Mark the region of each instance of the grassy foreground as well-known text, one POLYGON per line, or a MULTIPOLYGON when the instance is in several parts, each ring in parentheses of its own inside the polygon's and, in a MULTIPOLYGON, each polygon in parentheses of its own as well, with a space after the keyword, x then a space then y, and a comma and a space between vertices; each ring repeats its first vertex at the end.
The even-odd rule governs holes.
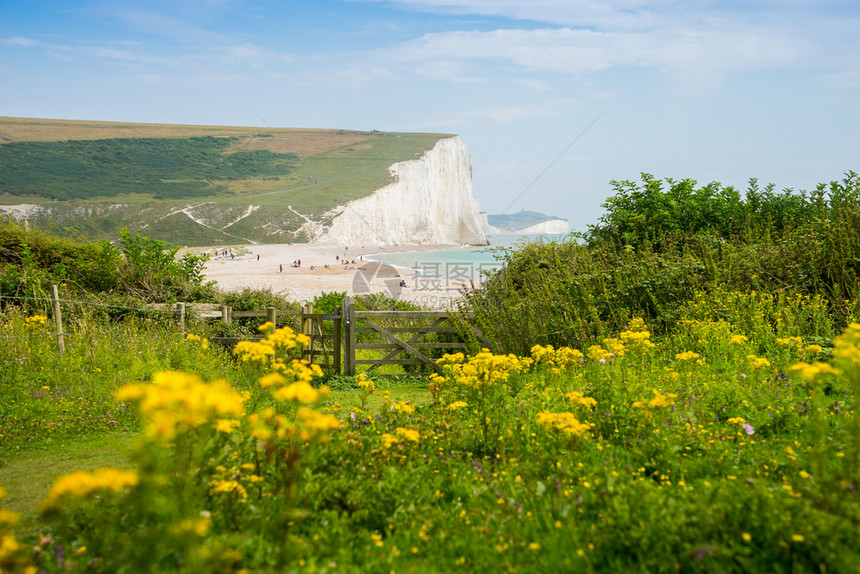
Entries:
MULTIPOLYGON (((860 325, 853 325, 828 348, 793 337, 765 338, 725 322, 689 318, 677 332, 655 342, 643 321, 635 320, 616 336, 583 350, 535 346, 529 357, 485 353, 444 357, 445 374, 417 387, 384 387, 362 377, 337 381, 338 392, 317 387, 318 371, 289 359, 290 349, 303 341, 286 329, 271 332, 266 342, 240 345, 236 365, 195 337, 169 344, 176 366, 203 376, 164 370, 129 386, 118 376, 101 389, 103 401, 132 408, 142 416, 138 438, 128 440, 124 430, 91 461, 79 460, 84 471, 60 476, 34 509, 21 506, 37 502, 21 473, 29 466, 38 475, 44 460, 17 435, 3 440, 3 477, 11 480, 7 501, 26 517, 15 527, 15 513, 3 510, 3 569, 24 572, 31 564, 47 571, 425 572, 448 571, 854 571, 860 564, 857 536, 860 433, 855 407, 860 383, 860 325), (219 373, 233 379, 233 385, 217 381, 219 373)), ((34 408, 46 384, 34 381, 20 400, 34 408)), ((38 334, 41 321, 19 317, 12 329, 38 334)), ((49 355, 48 349, 34 349, 31 362, 49 355)))
MULTIPOLYGON (((165 268, 162 245, 130 236, 121 251, 89 251, 94 257, 71 256, 83 250, 9 234, 7 264, 0 275, 4 306, 0 319, 0 482, 0 570, 16 572, 572 572, 856 572, 860 567, 860 416, 856 413, 860 388, 860 178, 851 174, 811 197, 748 190, 745 200, 713 185, 696 191, 692 182, 624 184, 603 223, 580 242, 530 244, 505 255, 505 269, 468 298, 495 350, 443 356, 441 376, 386 384, 365 377, 325 378, 317 367, 292 360, 305 340, 289 330, 263 325, 267 338, 226 352, 209 346, 202 323, 182 339, 167 316, 92 302, 72 313, 65 355, 59 356, 47 318, 31 302, 59 277, 108 287, 109 302, 131 295, 162 302, 182 292, 206 294, 193 260, 176 269, 165 268), (6 295, 24 306, 11 308, 6 295)), ((237 299, 257 309, 273 295, 245 292, 237 299)), ((314 302, 322 309, 340 299, 334 294, 314 302)))

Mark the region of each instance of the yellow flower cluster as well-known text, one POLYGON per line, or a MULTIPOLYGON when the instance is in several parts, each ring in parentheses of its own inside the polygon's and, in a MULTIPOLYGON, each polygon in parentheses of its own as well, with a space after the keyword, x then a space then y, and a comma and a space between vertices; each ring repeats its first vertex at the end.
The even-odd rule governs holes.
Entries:
POLYGON ((383 447, 387 449, 396 444, 403 443, 406 441, 411 442, 418 443, 420 439, 420 434, 418 430, 408 429, 401 427, 397 427, 394 434, 386 433, 382 434, 381 438, 383 447))
POLYGON ((587 348, 586 354, 588 358, 596 362, 603 363, 607 362, 612 356, 611 352, 598 345, 593 345, 587 348))
POLYGON ((824 349, 819 345, 815 344, 811 344, 804 347, 801 337, 793 336, 792 337, 778 338, 774 341, 779 345, 789 347, 794 349, 797 355, 801 360, 809 356, 814 356, 820 353, 824 349))
POLYGON ((375 384, 373 380, 369 380, 364 372, 356 376, 358 388, 365 390, 369 394, 373 394, 375 390, 375 384))
POLYGON ((307 381, 299 380, 288 386, 282 387, 274 392, 274 398, 281 400, 291 400, 306 404, 316 401, 320 394, 318 390, 314 389, 307 381))
POLYGON ((678 397, 676 393, 668 393, 662 394, 656 389, 652 389, 654 397, 646 403, 642 401, 635 401, 632 406, 638 408, 644 407, 646 405, 651 408, 658 408, 670 406, 674 404, 674 399, 678 397))
POLYGON ((755 369, 761 369, 769 367, 771 364, 769 360, 765 358, 761 357, 757 357, 751 354, 746 356, 750 368, 755 369))
POLYGON ((446 407, 446 408, 450 410, 457 410, 459 409, 468 407, 467 403, 463 401, 455 401, 451 403, 446 407))
POLYGON ((246 499, 247 497, 247 491, 244 486, 235 480, 221 480, 216 482, 215 482, 210 491, 211 494, 229 494, 231 498, 246 499))
POLYGON ((837 375, 841 372, 830 365, 830 364, 819 362, 811 364, 804 362, 800 362, 790 366, 790 371, 793 372, 799 373, 803 379, 810 382, 814 382, 823 377, 829 375, 837 375))
POLYGON ((551 345, 542 346, 536 345, 531 348, 531 357, 535 365, 546 365, 549 371, 553 374, 557 374, 574 366, 578 366, 582 364, 583 355, 580 351, 567 347, 563 347, 556 349, 551 345))
POLYGON ((239 417, 243 412, 244 397, 223 380, 215 381, 206 385, 198 376, 177 372, 170 371, 157 373, 150 384, 131 384, 120 389, 115 395, 118 401, 136 401, 143 416, 148 420, 144 432, 151 439, 171 441, 177 434, 213 421, 230 417, 239 417))
POLYGON ((260 341, 240 341, 234 348, 233 353, 239 357, 243 362, 257 363, 265 365, 274 360, 277 356, 277 352, 307 345, 311 342, 309 337, 303 334, 297 334, 289 327, 273 330, 274 325, 268 322, 260 326, 259 331, 268 332, 267 337, 260 341))
POLYGON ((274 408, 267 408, 249 416, 249 423, 252 437, 262 440, 280 439, 296 437, 303 441, 307 441, 317 436, 321 433, 330 430, 340 428, 340 422, 333 415, 323 414, 313 409, 301 405, 295 412, 295 420, 291 420, 283 414, 279 413, 274 408))
POLYGON ((597 403, 595 399, 590 397, 586 397, 576 391, 567 394, 566 398, 572 402, 573 404, 580 405, 591 408, 595 407, 597 403))
POLYGON ((404 414, 412 414, 415 410, 414 406, 404 402, 393 402, 390 408, 396 412, 404 414))
POLYGON ((735 425, 737 426, 742 425, 746 423, 745 419, 741 417, 732 417, 727 420, 727 424, 731 425, 735 425))
POLYGON ((25 319, 25 327, 30 328, 35 328, 38 326, 43 326, 47 325, 47 317, 42 315, 34 315, 25 319))
POLYGON ((834 345, 833 356, 842 364, 846 366, 850 366, 855 369, 860 368, 860 323, 851 323, 842 334, 834 340, 834 345))
MULTIPOLYGON (((36 574, 37 570, 34 566, 28 566, 24 554, 26 547, 19 543, 15 537, 10 533, 4 532, 5 528, 16 524, 19 518, 18 514, 9 510, 4 509, 0 509, 0 572, 24 572, 36 574)), ((6 489, 0 486, 0 502, 6 497, 6 489)))
POLYGON ((277 360, 271 365, 276 371, 262 377, 259 381, 262 388, 271 388, 274 397, 279 400, 295 400, 307 404, 316 400, 322 392, 327 391, 327 387, 317 390, 310 385, 314 378, 322 376, 322 371, 318 365, 309 365, 306 360, 294 360, 289 363, 277 360))
POLYGON ((556 430, 571 436, 586 437, 586 433, 593 427, 588 423, 583 423, 576 419, 572 413, 568 412, 562 412, 558 413, 550 412, 539 412, 536 416, 537 423, 552 430, 556 430))
POLYGON ((67 498, 83 499, 94 493, 119 493, 138 484, 138 476, 135 471, 110 468, 100 468, 91 472, 85 471, 77 471, 61 476, 54 482, 49 491, 38 507, 41 512, 46 512, 59 507, 61 501, 67 498))
POLYGON ((734 335, 729 339, 729 344, 734 345, 742 345, 748 343, 749 339, 743 335, 734 335))
POLYGON ((685 352, 676 354, 675 359, 679 361, 688 362, 699 362, 700 358, 700 354, 690 351, 685 352))
POLYGON ((204 337, 190 333, 186 335, 186 340, 193 342, 199 341, 201 349, 208 349, 209 345, 209 340, 204 337))
MULTIPOLYGON (((461 386, 478 387, 506 382, 510 375, 525 370, 533 361, 529 358, 519 358, 512 354, 504 355, 495 355, 485 348, 482 351, 466 360, 462 353, 444 356, 436 362, 444 367, 449 377, 455 379, 461 386)), ((441 379, 436 376, 435 381, 441 379)))
POLYGON ((633 352, 646 352, 656 346, 650 339, 651 335, 646 326, 643 319, 639 318, 635 318, 631 320, 627 330, 621 332, 619 336, 622 343, 633 352))
POLYGON ((776 344, 783 346, 793 346, 800 347, 802 344, 802 338, 795 336, 791 336, 793 337, 779 338, 775 340, 776 344))
MULTIPOLYGON (((0 509, 0 527, 11 526, 18 522, 19 514, 6 509, 0 509)), ((6 495, 6 491, 5 487, 0 486, 0 502, 4 499, 6 495)))

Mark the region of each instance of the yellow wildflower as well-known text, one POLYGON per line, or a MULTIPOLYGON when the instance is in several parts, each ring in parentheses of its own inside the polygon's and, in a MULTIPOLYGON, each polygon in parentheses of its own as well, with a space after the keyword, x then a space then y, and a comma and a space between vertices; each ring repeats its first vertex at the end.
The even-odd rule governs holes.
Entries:
POLYGON ((398 427, 395 431, 397 437, 400 437, 406 440, 414 442, 419 442, 420 436, 419 431, 415 430, 398 427))
POLYGON ((299 380, 287 387, 283 387, 274 393, 275 398, 282 400, 294 400, 306 404, 313 402, 318 398, 319 392, 310 385, 307 381, 299 380))
POLYGON ((49 491, 38 507, 40 511, 44 512, 58 508, 61 501, 68 498, 79 499, 85 498, 92 494, 100 492, 119 493, 138 484, 138 474, 134 471, 129 471, 112 468, 100 468, 91 472, 85 471, 77 471, 61 476, 55 480, 49 491))
POLYGON ((569 435, 581 436, 591 429, 591 425, 587 423, 582 423, 576 419, 572 413, 568 412, 555 413, 551 412, 539 412, 536 416, 537 423, 550 429, 557 430, 569 435))
POLYGON ((230 387, 228 382, 221 380, 206 384, 199 377, 183 373, 169 371, 155 374, 151 384, 132 384, 119 389, 115 395, 118 401, 136 401, 143 416, 148 419, 144 429, 145 433, 149 438, 170 441, 178 434, 216 419, 240 416, 243 412, 244 397, 230 387))
POLYGON ((674 404, 674 399, 677 398, 677 394, 671 393, 662 394, 656 389, 652 389, 652 393, 656 396, 648 402, 649 407, 656 408, 665 407, 674 404))
POLYGON ((576 391, 567 394, 566 398, 573 403, 577 404, 591 408, 596 406, 596 400, 590 397, 585 397, 580 393, 576 391))
POLYGON ((804 362, 800 362, 791 366, 789 370, 793 372, 797 372, 806 380, 811 382, 823 376, 840 374, 839 370, 835 369, 827 363, 817 362, 810 364, 804 362))
POLYGON ((762 357, 762 358, 757 357, 751 354, 746 356, 752 369, 756 369, 769 367, 771 364, 768 359, 762 357))

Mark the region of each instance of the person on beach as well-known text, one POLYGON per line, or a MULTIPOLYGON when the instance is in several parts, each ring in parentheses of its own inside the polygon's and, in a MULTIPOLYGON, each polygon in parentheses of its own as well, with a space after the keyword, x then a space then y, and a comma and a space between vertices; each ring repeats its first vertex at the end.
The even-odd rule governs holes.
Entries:
POLYGON ((280 264, 279 267, 279 272, 282 273, 283 271, 283 264, 280 264))

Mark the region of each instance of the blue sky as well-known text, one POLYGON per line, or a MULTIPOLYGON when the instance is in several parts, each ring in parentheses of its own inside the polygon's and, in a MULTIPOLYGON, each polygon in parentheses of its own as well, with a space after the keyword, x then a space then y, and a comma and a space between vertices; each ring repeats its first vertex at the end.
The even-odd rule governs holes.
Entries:
POLYGON ((640 173, 744 187, 751 176, 782 188, 809 189, 860 167, 860 4, 855 0, 811 1, 789 0, 626 0, 603 2, 588 0, 0 0, 0 115, 90 120, 458 133, 472 153, 475 192, 483 210, 493 213, 535 210, 569 219, 575 230, 596 222, 613 180, 638 179, 640 173))

